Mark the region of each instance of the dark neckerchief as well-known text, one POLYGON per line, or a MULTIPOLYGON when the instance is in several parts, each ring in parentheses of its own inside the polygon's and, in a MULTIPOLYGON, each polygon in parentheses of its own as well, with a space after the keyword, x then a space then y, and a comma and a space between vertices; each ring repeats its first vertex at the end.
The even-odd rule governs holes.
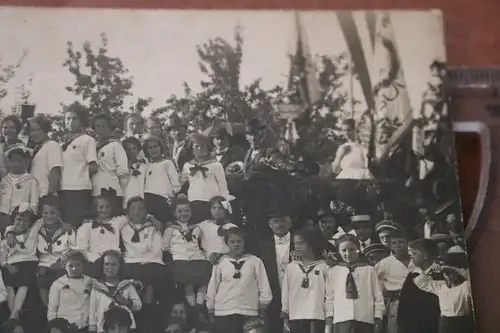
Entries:
POLYGON ((103 234, 105 233, 105 229, 106 230, 111 233, 114 234, 115 232, 114 228, 109 221, 105 222, 101 222, 96 220, 93 220, 92 223, 92 229, 95 229, 100 228, 100 233, 103 234))
POLYGON ((357 299, 359 298, 359 294, 353 275, 353 273, 357 267, 369 266, 368 265, 367 263, 361 262, 355 263, 357 264, 350 265, 344 262, 338 263, 339 266, 343 266, 347 268, 348 268, 349 271, 346 280, 345 292, 347 300, 348 299, 357 299))
POLYGON ((135 224, 131 222, 130 221, 129 225, 132 229, 134 233, 131 239, 131 242, 136 243, 140 242, 140 232, 153 225, 149 222, 145 222, 138 228, 136 228, 135 224))
POLYGON ((230 263, 234 266, 235 272, 233 275, 233 278, 236 279, 240 279, 241 277, 241 270, 246 261, 246 256, 242 256, 241 258, 237 259, 230 260, 230 263))
POLYGON ((193 167, 190 168, 190 176, 193 177, 200 171, 202 175, 205 179, 209 170, 206 166, 206 165, 214 162, 217 161, 213 159, 209 159, 204 161, 199 161, 193 160, 189 163, 193 164, 193 167))
POLYGON ((225 220, 219 223, 218 223, 214 220, 212 220, 214 224, 218 225, 219 227, 217 231, 218 236, 223 237, 226 235, 227 231, 227 229, 223 227, 229 223, 230 223, 229 221, 225 220))
POLYGON ((53 228, 46 228, 45 226, 40 229, 39 233, 47 244, 46 251, 51 254, 53 251, 53 246, 56 241, 59 246, 60 244, 60 238, 67 233, 66 232, 60 225, 58 225, 53 228))
POLYGON ((129 160, 129 168, 131 171, 131 175, 134 176, 138 176, 142 174, 140 171, 140 167, 141 165, 146 163, 145 160, 141 159, 138 159, 134 162, 130 162, 129 160))
POLYGON ((193 234, 194 228, 189 228, 189 226, 188 225, 188 230, 184 230, 183 226, 178 222, 175 222, 175 223, 178 227, 179 228, 174 228, 178 230, 187 242, 189 242, 193 241, 193 234))
POLYGON ((77 133, 75 134, 71 134, 64 142, 62 146, 63 151, 66 151, 70 144, 75 140, 81 136, 85 134, 83 133, 77 133))
POLYGON ((321 263, 318 261, 314 261, 310 263, 307 265, 301 261, 299 261, 298 264, 299 268, 300 268, 304 275, 302 280, 301 287, 306 289, 309 288, 310 284, 309 273, 311 273, 313 269, 317 266, 318 263, 321 263))

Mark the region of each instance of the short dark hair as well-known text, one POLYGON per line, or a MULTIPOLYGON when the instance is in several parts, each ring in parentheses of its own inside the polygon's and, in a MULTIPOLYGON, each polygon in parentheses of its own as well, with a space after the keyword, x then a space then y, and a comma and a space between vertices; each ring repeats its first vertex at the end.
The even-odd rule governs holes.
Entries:
POLYGON ((108 114, 103 112, 99 112, 101 113, 98 113, 93 116, 92 117, 90 121, 90 125, 93 131, 94 129, 95 131, 95 122, 98 120, 103 120, 107 123, 108 127, 112 130, 114 129, 114 124, 113 118, 108 114))
POLYGON ((319 231, 315 229, 302 228, 293 234, 293 238, 294 237, 298 236, 302 238, 307 245, 311 248, 315 256, 318 257, 321 255, 321 251, 322 251, 320 244, 319 231))
POLYGON ((75 107, 66 107, 64 110, 64 114, 69 113, 74 113, 79 119, 81 123, 82 127, 87 127, 89 122, 89 116, 87 111, 83 109, 75 107))
POLYGON ((98 269, 98 278, 104 278, 104 258, 107 257, 113 257, 117 259, 119 263, 118 277, 122 277, 125 266, 125 261, 123 256, 119 251, 113 250, 106 250, 96 261, 96 262, 98 269))
POLYGON ((10 215, 12 223, 14 223, 15 219, 18 215, 26 216, 30 217, 31 223, 32 226, 35 221, 35 217, 34 213, 30 210, 26 210, 22 212, 19 211, 19 206, 18 206, 14 208, 10 215))
POLYGON ((43 208, 44 206, 48 206, 57 208, 60 212, 62 206, 60 197, 52 195, 46 195, 40 199, 40 208, 44 209, 43 208))
POLYGON ((103 326, 104 330, 108 331, 111 326, 116 325, 123 326, 131 328, 132 324, 132 320, 128 311, 123 308, 119 307, 110 307, 104 314, 104 322, 103 326))
POLYGON ((409 244, 409 247, 425 253, 427 254, 429 260, 433 260, 438 257, 439 253, 439 252, 438 248, 436 244, 433 240, 429 239, 421 238, 423 239, 418 239, 414 241, 409 244))
POLYGON ((72 260, 80 262, 84 264, 88 261, 87 260, 83 252, 76 250, 72 249, 68 249, 64 254, 64 262, 66 262, 70 260, 72 260))
POLYGON ((190 205, 190 204, 189 200, 185 197, 176 197, 172 202, 170 206, 171 206, 172 211, 176 211, 175 210, 178 205, 186 205, 184 204, 190 205))
POLYGON ((228 240, 231 235, 236 235, 243 238, 244 242, 246 239, 246 234, 245 232, 242 228, 238 227, 232 227, 228 229, 227 229, 225 233, 224 234, 224 241, 227 245, 228 240))
POLYGON ((131 197, 127 202, 127 211, 129 210, 131 205, 134 203, 139 202, 143 203, 145 202, 144 198, 143 198, 139 196, 133 196, 135 197, 131 197))
POLYGON ((11 121, 13 122, 16 128, 16 132, 18 135, 21 131, 23 127, 23 124, 21 120, 18 116, 14 115, 9 115, 5 117, 1 120, 0 126, 4 127, 3 126, 6 122, 11 121))
POLYGON ((42 130, 43 132, 48 133, 52 130, 52 123, 50 119, 43 115, 37 115, 29 119, 29 123, 34 123, 38 125, 42 130))
POLYGON ((139 139, 136 138, 132 136, 126 138, 122 141, 122 145, 125 147, 126 144, 130 144, 134 145, 140 150, 142 149, 142 145, 139 139))

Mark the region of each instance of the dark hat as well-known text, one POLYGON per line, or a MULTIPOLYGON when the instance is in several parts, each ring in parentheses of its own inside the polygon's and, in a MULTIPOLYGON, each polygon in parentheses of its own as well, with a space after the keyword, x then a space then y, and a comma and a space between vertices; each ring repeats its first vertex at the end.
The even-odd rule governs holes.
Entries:
POLYGON ((246 123, 245 129, 245 133, 254 134, 256 134, 266 128, 266 125, 262 123, 259 119, 255 118, 253 118, 246 123))
POLYGON ((448 252, 447 254, 443 256, 443 266, 447 266, 460 269, 466 269, 469 267, 468 262, 467 256, 465 252, 448 252))
POLYGON ((334 216, 335 214, 331 208, 327 207, 328 208, 320 208, 317 213, 317 217, 320 218, 326 216, 334 216))
POLYGON ((436 243, 443 242, 451 244, 454 242, 453 238, 451 235, 442 233, 439 233, 431 235, 430 239, 436 242, 436 243))
POLYGON ((187 127, 187 124, 185 120, 177 115, 178 114, 174 113, 166 119, 165 123, 165 127, 168 129, 172 129, 176 128, 187 127))
POLYGON ((376 233, 378 233, 383 230, 389 230, 393 231, 398 229, 402 229, 402 227, 401 225, 390 220, 384 220, 379 222, 375 225, 375 229, 376 233))
POLYGON ((391 252, 390 248, 382 244, 376 243, 374 244, 369 245, 363 250, 363 254, 368 255, 372 253, 381 252, 386 253, 389 255, 391 252))

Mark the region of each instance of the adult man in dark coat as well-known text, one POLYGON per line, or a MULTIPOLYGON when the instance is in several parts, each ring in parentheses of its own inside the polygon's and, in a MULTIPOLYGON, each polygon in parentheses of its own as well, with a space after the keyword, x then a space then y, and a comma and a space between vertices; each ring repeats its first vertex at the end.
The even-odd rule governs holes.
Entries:
POLYGON ((191 142, 187 138, 187 125, 184 120, 177 115, 173 114, 165 121, 165 126, 172 140, 170 150, 170 155, 179 172, 182 172, 182 169, 185 163, 193 159, 193 153, 192 146, 191 142))

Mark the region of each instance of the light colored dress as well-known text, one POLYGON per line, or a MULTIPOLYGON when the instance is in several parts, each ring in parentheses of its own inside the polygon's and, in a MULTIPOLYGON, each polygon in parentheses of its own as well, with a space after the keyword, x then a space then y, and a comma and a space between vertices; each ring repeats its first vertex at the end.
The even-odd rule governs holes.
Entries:
POLYGON ((359 143, 353 142, 347 142, 339 147, 339 152, 345 146, 350 146, 350 151, 341 159, 340 166, 341 170, 335 179, 373 179, 372 175, 368 168, 368 160, 366 152, 366 149, 362 147, 359 143))

